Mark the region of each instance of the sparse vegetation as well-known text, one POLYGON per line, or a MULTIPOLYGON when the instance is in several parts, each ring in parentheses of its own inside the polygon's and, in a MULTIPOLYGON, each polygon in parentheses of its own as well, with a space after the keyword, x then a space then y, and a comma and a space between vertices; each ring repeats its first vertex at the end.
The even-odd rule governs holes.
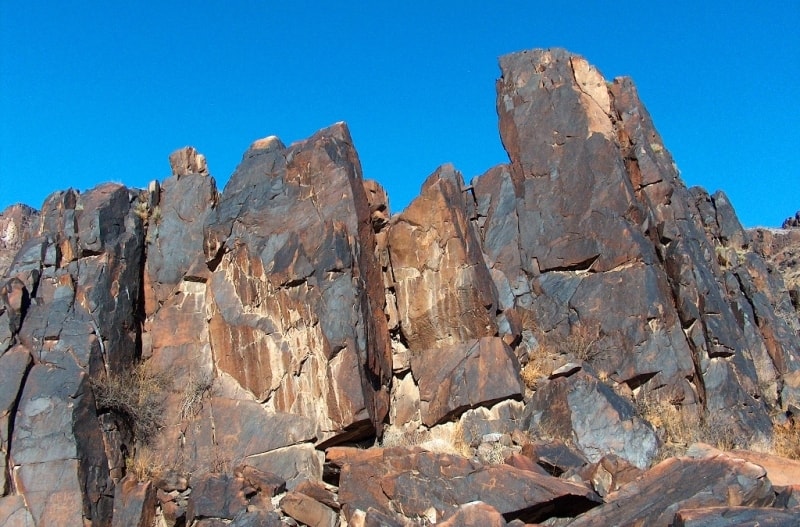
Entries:
POLYGON ((773 429, 773 435, 772 452, 777 455, 791 459, 800 460, 800 423, 795 420, 791 420, 784 424, 776 424, 773 429))
POLYGON ((721 450, 730 450, 737 447, 735 431, 723 423, 716 422, 712 419, 703 419, 692 414, 685 408, 676 403, 653 396, 646 396, 636 401, 641 416, 655 427, 663 444, 659 457, 659 461, 669 457, 683 455, 692 443, 703 442, 721 450))
POLYGON ((538 382, 542 379, 547 377, 561 364, 570 360, 591 361, 599 355, 600 351, 596 345, 599 338, 599 329, 596 325, 582 324, 578 323, 572 326, 570 334, 564 338, 559 339, 535 329, 525 331, 533 331, 535 339, 538 343, 537 349, 530 354, 528 362, 524 365, 521 371, 522 380, 529 389, 535 389, 538 382))
POLYGON ((135 440, 139 445, 147 445, 163 425, 163 417, 167 383, 165 375, 151 371, 146 363, 140 363, 131 371, 119 374, 112 374, 98 379, 92 382, 97 407, 100 412, 106 411, 115 413, 125 421, 133 432, 135 440))
POLYGON ((210 393, 213 382, 213 378, 209 374, 205 373, 196 377, 192 375, 186 386, 181 400, 180 415, 180 420, 187 420, 193 418, 199 411, 202 407, 202 401, 206 394, 210 393))
POLYGON ((146 446, 142 446, 137 449, 136 455, 126 458, 126 469, 127 473, 131 473, 140 481, 144 481, 156 478, 163 472, 165 468, 158 456, 156 456, 152 450, 146 446))

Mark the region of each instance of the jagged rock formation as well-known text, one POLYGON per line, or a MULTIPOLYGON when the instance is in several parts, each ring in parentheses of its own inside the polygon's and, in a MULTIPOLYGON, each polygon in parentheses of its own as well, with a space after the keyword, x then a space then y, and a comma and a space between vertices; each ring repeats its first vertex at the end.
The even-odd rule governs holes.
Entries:
POLYGON ((347 128, 341 122, 289 147, 273 136, 254 142, 221 193, 200 153, 189 147, 171 154, 172 176, 141 191, 110 183, 82 194, 70 189, 50 196, 40 211, 15 205, 0 216, 0 461, 0 519, 7 525, 281 525, 286 517, 307 525, 502 525, 576 517, 575 524, 625 524, 645 517, 650 524, 714 525, 714 506, 744 518, 797 516, 799 483, 776 462, 742 452, 670 457, 678 443, 704 439, 742 448, 772 442, 774 425, 789 425, 800 408, 800 322, 786 287, 765 261, 788 246, 769 231, 745 232, 724 194, 686 188, 629 79, 608 82, 582 58, 554 48, 501 57, 496 99, 501 136, 510 160, 467 183, 454 167, 444 164, 425 181, 419 196, 399 215, 390 216, 385 191, 364 178, 347 128), (659 492, 665 480, 682 489, 680 495, 659 492), (694 435, 680 437, 670 418, 694 435))

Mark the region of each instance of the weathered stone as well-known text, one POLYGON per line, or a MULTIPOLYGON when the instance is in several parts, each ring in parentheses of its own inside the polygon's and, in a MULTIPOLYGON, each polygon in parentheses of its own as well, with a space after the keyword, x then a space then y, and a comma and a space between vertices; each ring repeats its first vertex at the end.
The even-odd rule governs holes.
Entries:
POLYGON ((592 487, 599 495, 604 497, 612 492, 616 492, 622 486, 637 479, 644 471, 634 466, 620 457, 613 454, 609 454, 600 459, 598 462, 587 465, 572 472, 585 481, 591 482, 592 487))
POLYGON ((540 428, 564 438, 573 440, 575 445, 589 461, 596 462, 605 454, 613 453, 641 468, 647 467, 658 451, 658 439, 652 427, 638 416, 635 407, 597 379, 583 372, 579 372, 570 377, 562 377, 550 381, 538 390, 526 408, 526 412, 529 428, 534 433, 540 428))
POLYGON ((442 527, 504 527, 508 525, 502 515, 493 507, 482 502, 478 501, 461 505, 452 517, 438 525, 442 527))
POLYGON ((617 525, 628 525, 640 522, 654 526, 671 526, 677 511, 684 509, 715 506, 733 506, 762 507, 771 505, 776 497, 764 470, 760 467, 742 460, 722 455, 715 457, 698 460, 684 457, 668 459, 648 471, 640 478, 624 486, 617 492, 607 496, 607 503, 588 512, 575 519, 570 525, 575 527, 617 525))
POLYGON ((519 374, 519 365, 515 356, 507 344, 501 338, 485 337, 475 341, 471 341, 435 350, 428 350, 412 356, 412 372, 420 389, 420 406, 422 421, 428 427, 480 405, 489 406, 501 400, 521 397, 523 387, 519 374))
POLYGON ((169 160, 172 171, 172 175, 178 178, 192 174, 209 175, 205 157, 193 147, 185 147, 170 153, 169 160))
POLYGON ((551 475, 558 477, 565 472, 576 469, 588 464, 588 460, 581 455, 577 453, 560 441, 535 441, 535 442, 527 444, 522 447, 521 454, 527 457, 543 468, 551 475))
POLYGON ((322 480, 323 453, 315 449, 313 445, 307 444, 299 444, 256 455, 252 455, 245 458, 244 463, 265 472, 270 472, 285 480, 287 489, 292 490, 304 480, 322 480))
POLYGON ((113 520, 112 527, 152 527, 155 518, 157 498, 155 489, 150 482, 140 482, 131 477, 125 477, 116 487, 115 491, 113 520))
POLYGON ((677 527, 750 527, 754 526, 765 527, 795 527, 800 519, 800 511, 789 511, 772 508, 730 507, 706 507, 708 508, 685 509, 677 512, 673 525, 677 527))
POLYGON ((311 497, 305 494, 298 492, 290 491, 281 499, 280 506, 284 513, 298 521, 310 527, 335 527, 338 523, 338 515, 334 510, 311 497))
POLYGON ((14 468, 12 473, 17 491, 23 495, 37 525, 74 525, 82 523, 84 516, 97 525, 105 524, 111 517, 113 501, 113 484, 109 478, 108 465, 103 446, 102 436, 95 412, 94 401, 88 388, 88 380, 71 358, 61 356, 59 363, 39 364, 31 367, 20 399, 12 437, 9 461, 14 468))
MULTIPOLYGON (((29 370, 32 360, 29 351, 22 346, 16 346, 0 357, 0 465, 6 467, 10 435, 12 431, 10 425, 14 418, 13 414, 16 410, 16 406, 26 375, 29 370)), ((0 495, 5 495, 7 491, 6 471, 4 469, 0 475, 0 495)))
POLYGON ((400 331, 412 352, 449 347, 485 336, 494 336, 497 332, 494 316, 496 303, 493 283, 483 261, 479 242, 470 225, 462 176, 450 165, 442 166, 424 182, 420 196, 413 201, 404 212, 394 219, 388 234, 388 244, 400 323, 400 331))
POLYGON ((0 498, 0 525, 7 527, 33 527, 35 524, 32 516, 26 507, 24 498, 18 495, 0 498))
POLYGON ((29 227, 37 222, 38 218, 38 212, 34 209, 26 205, 20 204, 16 204, 8 207, 0 213, 0 278, 5 277, 11 263, 17 252, 27 240, 30 236, 29 227))
POLYGON ((373 253, 375 243, 369 205, 362 183, 359 163, 346 125, 339 123, 287 149, 275 137, 253 144, 230 180, 214 212, 208 218, 205 231, 206 258, 214 272, 209 284, 212 293, 210 333, 218 368, 229 374, 272 409, 308 416, 317 425, 320 442, 374 434, 388 412, 388 388, 391 371, 390 349, 383 307, 385 299, 382 277, 373 253))
POLYGON ((373 454, 341 453, 337 456, 341 467, 339 497, 346 515, 349 519, 357 509, 364 510, 371 508, 388 513, 400 509, 407 518, 435 515, 436 521, 447 519, 456 513, 459 505, 480 500, 495 508, 506 518, 520 518, 530 521, 555 516, 575 515, 595 505, 600 499, 584 486, 514 468, 508 465, 484 466, 462 457, 426 452, 415 449, 392 448, 379 450, 373 454))
POLYGON ((224 474, 208 474, 195 479, 193 483, 187 511, 187 524, 191 524, 195 519, 214 518, 231 520, 238 514, 247 508, 247 500, 242 491, 244 480, 224 474))
POLYGON ((276 513, 271 511, 244 511, 236 516, 229 525, 229 527, 282 527, 285 525, 281 520, 280 516, 276 513))
POLYGON ((254 488, 260 493, 271 498, 286 491, 286 481, 282 478, 272 473, 263 471, 247 465, 241 465, 235 469, 235 475, 244 479, 248 484, 254 488))
POLYGON ((295 487, 295 491, 304 494, 333 509, 338 510, 339 506, 337 495, 324 484, 320 481, 312 480, 302 481, 298 486, 295 487))

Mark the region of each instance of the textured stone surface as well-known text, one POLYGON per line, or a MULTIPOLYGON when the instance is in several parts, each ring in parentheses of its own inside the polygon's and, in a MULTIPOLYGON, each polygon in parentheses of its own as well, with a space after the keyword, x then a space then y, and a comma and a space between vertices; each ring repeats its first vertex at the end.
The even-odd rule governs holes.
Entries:
POLYGON ((407 518, 435 515, 436 520, 447 519, 456 514, 459 504, 480 500, 493 507, 507 518, 521 518, 529 522, 553 516, 574 515, 597 504, 600 499, 585 486, 515 468, 508 465, 483 466, 466 458, 411 449, 387 449, 367 455, 356 453, 337 453, 330 457, 339 458, 335 463, 341 467, 339 498, 349 519, 356 509, 365 510, 373 508, 388 514, 399 509, 407 518))
POLYGON ((155 489, 150 482, 139 483, 135 478, 126 477, 117 485, 115 494, 114 503, 113 527, 151 527, 155 519, 156 495, 155 489))
POLYGON ((638 416, 634 407, 599 380, 583 372, 579 372, 569 377, 560 377, 549 382, 535 393, 526 410, 530 430, 544 429, 550 433, 571 440, 587 459, 593 462, 599 461, 603 455, 613 453, 640 468, 646 468, 658 452, 658 439, 652 427, 638 416))
POLYGON ((800 519, 800 511, 789 511, 771 508, 725 507, 709 507, 703 508, 681 510, 676 514, 674 527, 750 527, 756 525, 760 527, 795 527, 800 519))
POLYGON ((413 201, 404 212, 394 219, 388 234, 388 242, 401 332, 410 349, 421 352, 453 345, 497 333, 494 316, 496 302, 491 279, 482 259, 480 244, 470 225, 463 178, 451 165, 445 165, 432 174, 423 184, 420 196, 413 201))
POLYGON ((311 497, 305 494, 298 492, 290 491, 281 499, 280 506, 285 513, 296 520, 310 527, 335 527, 338 523, 338 515, 334 510, 311 497))
POLYGON ((419 384, 421 416, 423 424, 430 426, 449 418, 456 416, 468 409, 481 405, 489 406, 501 400, 520 397, 522 388, 517 360, 510 348, 499 338, 485 337, 476 341, 467 341, 462 344, 416 354, 412 358, 412 373, 419 384))
POLYGON ((17 252, 27 240, 30 236, 29 230, 29 226, 37 221, 38 217, 38 212, 34 209, 26 205, 20 204, 10 206, 0 213, 0 278, 4 277, 17 252))
POLYGON ((697 434, 717 434, 739 447, 770 441, 774 424, 790 423, 800 410, 800 332, 796 220, 779 229, 743 230, 725 193, 687 189, 629 78, 607 82, 585 59, 555 48, 502 56, 496 97, 501 137, 510 159, 467 184, 455 168, 444 164, 426 180, 417 199, 400 215, 389 216, 389 197, 377 182, 364 180, 348 128, 341 122, 288 147, 273 136, 254 142, 221 194, 202 155, 189 146, 170 154, 171 177, 136 191, 112 182, 82 193, 69 189, 47 197, 40 212, 16 205, 0 214, 0 521, 12 526, 146 524, 155 513, 153 487, 164 521, 198 525, 270 525, 317 510, 302 522, 335 524, 339 508, 351 525, 404 525, 415 522, 515 525, 528 521, 615 524, 640 518, 668 524, 679 509, 724 506, 727 514, 759 514, 775 495, 763 470, 778 488, 774 506, 794 507, 797 487, 791 463, 750 452, 669 460, 643 473, 656 454, 657 437, 670 437, 664 419, 651 415, 657 431, 638 415, 653 401, 698 424, 697 434), (120 405, 98 404, 104 382, 137 377, 143 370, 152 375, 120 405), (150 438, 139 434, 133 406, 149 391, 157 408, 150 438), (152 470, 154 483, 133 484, 127 471, 152 470), (362 448, 381 441, 437 450, 362 448), (531 445, 529 434, 566 440, 531 445), (289 488, 285 511, 272 499, 289 488), (599 493, 611 503, 584 513, 599 502, 599 493))
POLYGON ((369 205, 361 179, 360 166, 346 126, 340 123, 286 149, 275 137, 253 144, 227 185, 218 205, 206 223, 206 255, 214 272, 210 280, 211 304, 210 336, 218 368, 236 379, 242 386, 274 410, 305 415, 318 424, 320 441, 342 434, 365 435, 379 428, 388 410, 388 387, 391 370, 388 333, 382 313, 384 302, 383 281, 371 247, 375 245, 369 205))
POLYGON ((721 455, 716 457, 697 460, 688 458, 670 458, 650 470, 640 478, 624 486, 617 492, 606 497, 607 503, 584 514, 569 525, 577 527, 616 525, 630 525, 640 521, 652 526, 671 525, 677 511, 683 509, 716 506, 733 506, 762 507, 771 505, 775 498, 772 486, 762 467, 741 460, 721 455))

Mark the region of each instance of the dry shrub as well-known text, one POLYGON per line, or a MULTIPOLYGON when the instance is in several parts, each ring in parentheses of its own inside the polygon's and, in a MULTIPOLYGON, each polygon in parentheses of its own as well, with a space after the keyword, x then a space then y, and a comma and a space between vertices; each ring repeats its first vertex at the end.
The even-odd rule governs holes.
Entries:
POLYGON ((533 390, 535 389, 539 381, 551 375, 556 366, 559 355, 555 348, 550 344, 545 342, 544 338, 536 338, 540 344, 534 353, 531 354, 528 361, 521 370, 521 377, 526 387, 533 390))
POLYGON ((571 327, 570 334, 558 345, 559 351, 563 354, 572 356, 578 360, 589 361, 595 358, 599 352, 596 348, 595 344, 599 339, 599 327, 595 325, 577 323, 571 327))
POLYGON ((706 443, 722 450, 730 450, 736 447, 736 434, 729 426, 716 422, 712 419, 701 419, 689 413, 678 404, 654 396, 646 397, 636 401, 640 414, 646 420, 656 429, 663 443, 659 457, 659 461, 673 456, 683 455, 691 444, 699 442, 706 443))
POLYGON ((135 455, 126 459, 126 469, 127 473, 132 474, 136 477, 138 481, 143 481, 155 479, 165 470, 162 460, 149 448, 145 446, 141 446, 137 450, 135 455))
POLYGON ((202 407, 202 401, 206 394, 210 393, 213 383, 213 379, 210 374, 204 373, 196 377, 192 374, 186 386, 181 400, 180 415, 180 420, 187 420, 195 417, 202 407))
POLYGON ((105 376, 92 382, 98 412, 112 412, 122 418, 130 427, 137 443, 144 445, 150 442, 163 425, 163 417, 168 380, 163 373, 154 372, 144 363, 140 363, 131 371, 105 376))
POLYGON ((800 423, 795 420, 791 420, 784 424, 776 424, 773 428, 773 435, 772 450, 775 455, 797 460, 800 460, 800 423))

